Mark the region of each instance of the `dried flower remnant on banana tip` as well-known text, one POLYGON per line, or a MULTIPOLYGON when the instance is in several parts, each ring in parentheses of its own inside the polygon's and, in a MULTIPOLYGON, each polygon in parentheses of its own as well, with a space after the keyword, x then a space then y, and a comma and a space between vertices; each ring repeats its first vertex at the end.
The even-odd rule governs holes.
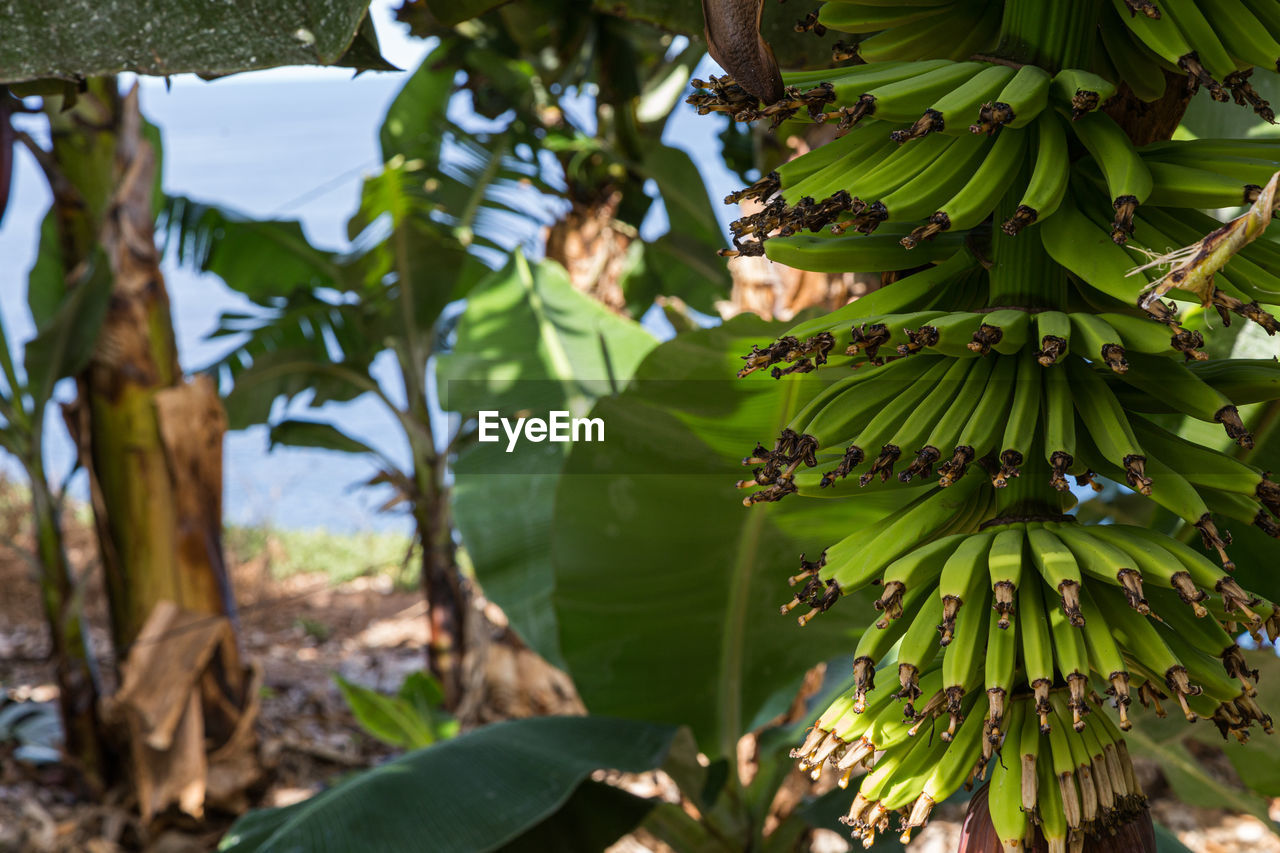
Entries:
MULTIPOLYGON (((1271 178, 1247 211, 1208 234, 1198 242, 1156 257, 1131 271, 1130 275, 1137 275, 1149 269, 1169 266, 1169 271, 1145 289, 1137 304, 1145 310, 1174 288, 1197 294, 1205 307, 1230 305, 1240 311, 1247 310, 1247 306, 1233 306, 1231 297, 1218 293, 1214 285, 1214 275, 1224 268, 1234 255, 1261 235, 1269 225, 1275 212, 1277 186, 1280 181, 1280 171, 1271 178)), ((1272 335, 1277 330, 1273 317, 1269 324, 1264 323, 1272 335)))

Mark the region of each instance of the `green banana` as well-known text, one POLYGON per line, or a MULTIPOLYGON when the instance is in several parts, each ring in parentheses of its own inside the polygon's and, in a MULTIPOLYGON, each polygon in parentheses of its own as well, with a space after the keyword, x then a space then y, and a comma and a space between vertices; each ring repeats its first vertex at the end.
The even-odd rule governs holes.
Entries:
MULTIPOLYGON (((938 592, 943 604, 943 614, 939 628, 941 632, 940 645, 946 646, 951 643, 956 630, 956 618, 967 600, 976 605, 974 600, 987 586, 983 581, 986 577, 986 557, 993 535, 989 532, 981 532, 969 536, 960 542, 944 564, 939 577, 938 592)), ((969 607, 970 612, 981 608, 969 607)))
POLYGON ((920 241, 932 239, 936 234, 952 229, 967 230, 981 223, 992 211, 1002 198, 1018 173, 1008 165, 1021 161, 1026 145, 1027 134, 1017 128, 1002 131, 987 151, 981 163, 954 196, 929 217, 926 224, 915 229, 901 241, 906 248, 914 248, 920 241))
POLYGON ((1135 417, 1130 420, 1137 436, 1154 453, 1165 459, 1177 459, 1179 471, 1194 485, 1245 495, 1256 496, 1267 488, 1263 485, 1266 479, 1262 471, 1230 455, 1212 450, 1166 430, 1141 417, 1135 417))
POLYGON ((1183 365, 1157 356, 1138 353, 1129 358, 1133 370, 1125 373, 1120 377, 1122 381, 1151 395, 1165 405, 1169 405, 1178 411, 1203 421, 1222 424, 1228 436, 1243 448, 1250 449, 1253 445, 1253 437, 1244 425, 1232 400, 1183 365))
POLYGON ((1150 169, 1120 126, 1106 114, 1094 114, 1084 115, 1072 123, 1072 127, 1102 173, 1117 214, 1111 226, 1111 238, 1120 245, 1133 233, 1132 217, 1137 208, 1151 193, 1154 183, 1150 169))
POLYGON ((1043 378, 1043 412, 1045 456, 1051 467, 1051 484, 1060 491, 1066 491, 1070 488, 1065 476, 1075 463, 1076 449, 1076 419, 1071 384, 1064 368, 1054 369, 1050 368, 1043 378))
POLYGON ((1193 722, 1197 717, 1187 703, 1187 697, 1197 691, 1191 683, 1185 666, 1169 647, 1162 635, 1147 618, 1109 598, 1100 597, 1095 601, 1121 647, 1129 651, 1149 669, 1162 677, 1166 685, 1176 696, 1188 721, 1193 722))
POLYGON ((1080 525, 1063 523, 1048 525, 1070 548, 1083 572, 1119 587, 1131 607, 1143 614, 1149 613, 1150 609, 1144 595, 1143 576, 1135 567, 1135 562, 1129 553, 1091 534, 1090 529, 1080 525))
MULTIPOLYGON (((981 757, 983 730, 981 715, 973 714, 966 719, 940 759, 917 790, 918 794, 910 813, 903 824, 909 827, 917 827, 923 825, 934 805, 946 799, 966 782, 975 764, 981 757)), ((896 804, 886 800, 886 804, 892 808, 896 804)))
POLYGON ((1188 367, 1192 372, 1239 405, 1265 401, 1280 397, 1280 362, 1275 359, 1232 359, 1222 361, 1198 363, 1188 367))
POLYGON ((1011 478, 1020 476, 1022 466, 1029 456, 1040 415, 1041 401, 1040 385, 1042 369, 1036 361, 1031 349, 1027 348, 1018 358, 1017 373, 1014 386, 1017 390, 1014 396, 1005 429, 999 458, 1000 468, 992 480, 993 486, 1000 488, 1005 486, 1011 478))
POLYGON ((992 611, 988 617, 989 624, 986 631, 986 646, 983 670, 988 701, 987 730, 989 737, 999 740, 1001 723, 1005 715, 1007 702, 1012 694, 1019 646, 1016 628, 1001 627, 1002 615, 992 611))
POLYGON ((1042 724, 1042 730, 1048 735, 1049 761, 1042 762, 1049 771, 1048 778, 1041 778, 1041 810, 1042 828, 1047 840, 1051 840, 1049 819, 1046 814, 1045 801, 1061 803, 1067 826, 1073 830, 1078 830, 1083 822, 1081 791, 1076 787, 1075 762, 1068 738, 1071 726, 1061 721, 1052 705, 1051 697, 1046 699, 1048 726, 1042 724), (1054 797, 1051 793, 1055 788, 1060 796, 1054 797))
POLYGON ((1162 11, 1182 32, 1195 50, 1196 58, 1217 81, 1225 81, 1239 69, 1223 44, 1214 25, 1209 21, 1199 5, 1204 0, 1162 0, 1162 11))
POLYGON ((943 56, 953 59, 963 59, 992 47, 998 37, 1000 19, 998 6, 966 3, 955 3, 942 13, 909 27, 894 27, 858 42, 857 55, 870 64, 896 59, 919 59, 932 56, 943 56))
POLYGON ((1022 569, 1024 561, 1025 524, 1015 523, 995 529, 988 557, 988 564, 997 623, 1000 629, 1008 629, 1015 609, 1017 590, 1022 580, 1022 569))
POLYGON ((1152 178, 1153 188, 1145 203, 1158 207, 1219 208, 1253 204, 1261 190, 1259 185, 1245 183, 1216 171, 1174 163, 1155 161, 1145 161, 1152 178))
MULTIPOLYGON (((995 764, 988 788, 988 808, 994 828, 1004 850, 1020 850, 1024 836, 1028 834, 1029 824, 1027 813, 1022 809, 1023 769, 1021 762, 1010 757, 995 764)), ((1020 702, 1014 707, 1020 710, 1027 704, 1020 702)))
POLYGON ((1180 328, 1156 322, 1148 318, 1111 312, 1105 312, 1095 315, 1119 335, 1119 342, 1127 352, 1131 350, 1138 353, 1159 354, 1167 353, 1171 349, 1180 351, 1192 357, 1198 346, 1203 346, 1203 338, 1197 333, 1193 335, 1180 328))
POLYGON ((1036 811, 1039 785, 1036 771, 1042 742, 1042 725, 1035 708, 1029 701, 1021 700, 1015 704, 1021 708, 1021 726, 1017 729, 1010 728, 1010 734, 1017 737, 1016 743, 1018 760, 1021 770, 1021 794, 1020 803, 1023 811, 1033 815, 1036 811))
POLYGON ((893 28, 914 24, 939 14, 938 8, 927 6, 884 7, 841 2, 823 3, 817 21, 827 28, 853 34, 876 33, 893 28))
POLYGON ((1085 70, 1071 68, 1060 71, 1053 77, 1050 89, 1052 95, 1070 108, 1072 121, 1077 121, 1087 114, 1092 113, 1115 94, 1116 88, 1114 84, 1098 75, 1085 70))
POLYGON ((1015 236, 1024 228, 1053 214, 1061 204, 1067 190, 1070 174, 1067 137, 1063 121, 1053 110, 1044 110, 1035 123, 1035 158, 1028 184, 1013 215, 1002 224, 1002 230, 1010 236, 1015 236))
POLYGON ((1034 692, 1036 708, 1042 730, 1046 727, 1049 712, 1048 695, 1054 680, 1054 662, 1049 613, 1045 604, 1042 584, 1034 577, 1025 580, 1018 589, 1019 634, 1022 646, 1022 662, 1027 682, 1034 692))
POLYGON ((1052 78, 1048 72, 1036 65, 1028 64, 1021 67, 998 94, 993 102, 982 105, 978 121, 970 127, 970 131, 994 134, 1002 127, 1017 128, 1024 127, 1034 121, 1047 106, 1049 90, 1052 78))
POLYGON ((900 689, 896 696, 906 700, 907 716, 914 716, 911 705, 922 695, 921 684, 921 674, 936 657, 940 648, 937 641, 937 628, 943 618, 943 601, 940 595, 931 595, 926 598, 909 625, 901 640, 898 651, 900 689))
POLYGON ((855 239, 831 234, 814 235, 808 234, 773 238, 764 242, 763 251, 765 256, 778 263, 798 269, 828 273, 844 273, 853 268, 866 273, 917 269, 925 264, 943 262, 964 246, 965 234, 958 232, 943 236, 910 252, 899 245, 900 236, 889 234, 876 234, 855 239))
POLYGON ((1036 315, 1037 334, 1039 338, 1040 350, 1035 354, 1039 364, 1044 367, 1052 366, 1070 351, 1069 347, 1072 324, 1069 315, 1060 311, 1042 311, 1036 315))
POLYGON ((878 119, 899 122, 912 122, 935 101, 958 86, 985 67, 983 63, 973 62, 957 62, 944 65, 919 75, 869 88, 859 96, 854 112, 855 122, 865 116, 873 116, 878 119))
POLYGON ((1123 373, 1129 369, 1125 349, 1121 344, 1120 334, 1096 313, 1073 312, 1070 316, 1073 330, 1073 338, 1078 344, 1076 352, 1097 363, 1104 364, 1114 372, 1123 373))
POLYGON ((1122 21, 1113 16, 1108 16, 1100 25, 1100 35, 1105 52, 1116 68, 1116 76, 1112 79, 1123 79, 1139 100, 1150 103, 1165 95, 1166 79, 1158 60, 1143 43, 1136 39, 1122 21))
MULTIPOLYGON (((1067 843, 1069 824, 1065 805, 1059 791, 1060 787, 1049 762, 1040 762, 1037 769, 1040 795, 1037 800, 1041 834, 1046 842, 1049 853, 1067 853, 1067 843)), ((1124 0, 1114 0, 1119 3, 1124 0)), ((1077 797, 1073 802, 1079 802, 1077 797)))
POLYGON ((893 132, 891 136, 896 142, 903 143, 935 132, 947 132, 955 135, 966 132, 972 115, 977 113, 982 104, 997 95, 1016 73, 1013 68, 1001 65, 991 65, 975 73, 966 81, 934 102, 909 128, 893 132))
POLYGON ((1081 572, 1073 553, 1053 532, 1041 523, 1027 524, 1026 538, 1033 561, 1045 583, 1061 596, 1063 613, 1072 626, 1083 626, 1084 618, 1079 607, 1079 591, 1081 587, 1081 572))
MULTIPOLYGON (((1125 731, 1131 727, 1128 717, 1128 708, 1131 703, 1130 690, 1130 675, 1127 669, 1120 649, 1095 601, 1095 595, 1085 586, 1080 589, 1081 606, 1084 617, 1082 632, 1087 649, 1090 667, 1110 684, 1108 694, 1114 696, 1114 702, 1120 718, 1120 727, 1125 731)), ((1098 597, 1106 596, 1110 592, 1104 589, 1099 592, 1098 597)))
POLYGON ((1077 413, 1086 427, 1091 438, 1106 459, 1124 468, 1127 485, 1144 494, 1151 494, 1151 480, 1145 473, 1145 454, 1133 432, 1124 409, 1098 373, 1078 358, 1070 358, 1066 364, 1071 386, 1071 392, 1077 413))
POLYGON ((914 549, 886 566, 881 581, 883 592, 875 604, 876 609, 885 613, 884 620, 899 620, 903 613, 902 598, 905 593, 936 584, 944 564, 955 548, 968 534, 959 533, 942 537, 914 549))
POLYGON ((1135 305, 1148 283, 1148 279, 1140 274, 1130 275, 1139 264, 1125 249, 1114 242, 1109 233, 1080 212, 1074 200, 1069 195, 1063 199, 1056 213, 1046 221, 1040 231, 1044 246, 1053 260, 1063 266, 1084 283, 1108 296, 1130 305, 1135 305))

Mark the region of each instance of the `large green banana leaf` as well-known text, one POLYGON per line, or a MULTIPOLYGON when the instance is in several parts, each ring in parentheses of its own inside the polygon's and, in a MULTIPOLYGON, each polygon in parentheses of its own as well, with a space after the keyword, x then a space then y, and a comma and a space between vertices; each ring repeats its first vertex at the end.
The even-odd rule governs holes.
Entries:
POLYGON ((803 628, 777 610, 795 592, 786 584, 804 551, 812 558, 855 528, 873 523, 920 493, 897 483, 860 493, 852 482, 842 491, 859 495, 850 501, 795 498, 745 509, 733 483, 747 473, 738 463, 758 441, 770 443, 813 389, 799 390, 800 382, 826 381, 792 377, 778 382, 761 375, 735 381, 740 353, 779 334, 779 327, 746 315, 715 329, 682 335, 653 351, 623 394, 599 400, 591 415, 605 420, 605 442, 575 445, 557 490, 553 530, 554 596, 562 653, 589 710, 690 726, 702 750, 713 757, 731 757, 739 736, 786 710, 805 671, 816 663, 850 653, 872 612, 866 598, 850 597, 803 628))
MULTIPOLYGON (((437 385, 443 408, 470 417, 483 408, 510 417, 522 413, 544 417, 556 409, 582 416, 597 396, 625 383, 639 362, 658 342, 637 323, 609 312, 598 302, 574 289, 562 267, 550 261, 532 265, 518 255, 473 291, 457 327, 452 351, 437 360, 437 385)), ((568 445, 547 443, 523 444, 508 454, 506 438, 496 443, 476 443, 460 454, 454 467, 456 479, 452 505, 457 525, 486 596, 501 606, 515 629, 530 647, 553 663, 562 664, 551 600, 553 582, 549 535, 556 484, 568 445)))
POLYGON ((244 0, 196 3, 174 0, 140 3, 129 0, 65 0, 55 3, 35 3, 24 0, 0 1, 0 20, 4 20, 4 38, 0 39, 0 83, 52 78, 70 81, 126 71, 163 76, 188 72, 212 75, 289 65, 343 65, 363 69, 394 70, 379 53, 372 25, 365 19, 369 0, 244 0))
POLYGON ((316 796, 292 806, 251 812, 237 821, 218 846, 221 853, 344 853, 367 850, 394 853, 428 850, 455 851, 601 849, 637 825, 652 804, 624 792, 586 781, 589 773, 601 768, 635 773, 655 769, 664 762, 676 729, 629 721, 590 717, 548 717, 498 723, 412 753, 376 768, 351 776, 316 796), (548 846, 548 839, 559 838, 559 846, 548 846), (580 839, 584 846, 563 846, 580 839))

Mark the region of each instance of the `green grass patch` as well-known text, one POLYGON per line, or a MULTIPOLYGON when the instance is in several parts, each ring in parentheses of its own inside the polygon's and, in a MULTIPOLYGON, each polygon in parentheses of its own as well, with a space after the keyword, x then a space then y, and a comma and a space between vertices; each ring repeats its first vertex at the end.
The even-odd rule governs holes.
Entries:
POLYGON ((229 561, 239 563, 265 557, 272 577, 279 579, 302 573, 323 573, 335 584, 368 575, 390 575, 399 587, 416 585, 420 569, 420 549, 403 533, 367 531, 356 533, 335 533, 321 529, 289 530, 258 526, 230 525, 224 529, 224 542, 229 561))

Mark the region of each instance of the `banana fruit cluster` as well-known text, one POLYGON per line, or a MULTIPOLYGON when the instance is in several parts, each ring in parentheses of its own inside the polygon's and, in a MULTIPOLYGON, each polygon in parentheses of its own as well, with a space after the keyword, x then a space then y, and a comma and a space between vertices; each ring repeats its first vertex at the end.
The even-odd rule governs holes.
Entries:
MULTIPOLYGON (((802 747, 792 753, 815 780, 828 768, 837 775, 837 784, 846 788, 854 772, 868 770, 847 814, 841 819, 867 847, 874 843, 877 832, 887 832, 896 814, 901 841, 907 844, 913 831, 927 823, 934 806, 954 792, 985 780, 989 782, 989 809, 996 833, 1006 850, 1034 849, 1036 832, 1046 839, 1050 851, 1067 851, 1069 838, 1115 831, 1147 806, 1122 735, 1105 714, 1098 714, 1077 732, 1063 691, 1053 691, 1046 700, 1047 714, 1040 715, 1035 700, 1023 698, 1009 704, 995 727, 981 713, 969 713, 950 737, 940 732, 944 691, 934 690, 920 707, 905 713, 889 687, 881 687, 864 698, 861 712, 854 709, 859 701, 851 694, 841 697, 826 710, 802 747)), ((940 670, 932 669, 921 682, 931 689, 940 683, 940 670)), ((962 706, 972 712, 979 700, 973 699, 962 706)))
MULTIPOLYGON (((1056 216, 1042 228, 1043 245, 1052 258, 1075 275, 1118 300, 1134 302, 1134 281, 1141 292, 1161 278, 1161 271, 1152 267, 1135 274, 1135 267, 1146 264, 1153 255, 1161 255, 1179 247, 1191 244, 1221 227, 1221 222, 1197 209, 1205 200, 1205 191, 1182 184, 1186 194, 1178 204, 1170 198, 1161 207, 1179 207, 1177 214, 1146 204, 1133 219, 1133 235, 1124 246, 1114 245, 1108 234, 1108 227, 1095 214, 1103 207, 1095 191, 1091 198, 1087 185, 1065 201, 1056 216)), ((1280 248, 1271 240, 1257 240, 1242 248, 1203 289, 1175 291, 1170 294, 1176 300, 1211 306, 1227 326, 1235 315, 1259 325, 1273 336, 1280 324, 1264 306, 1280 303, 1280 248)), ((1141 309, 1167 322, 1172 319, 1172 312, 1160 302, 1151 303, 1140 293, 1135 302, 1141 309)), ((1204 153, 1206 165, 1226 168, 1230 155, 1210 153, 1209 147, 1187 142, 1186 146, 1204 153)))
POLYGON ((897 536, 876 535, 865 547, 838 544, 791 580, 804 588, 784 611, 813 598, 814 614, 824 608, 821 590, 878 587, 878 621, 865 632, 855 652, 854 687, 827 707, 794 757, 816 778, 829 767, 844 788, 861 768, 869 768, 845 821, 869 844, 897 812, 904 839, 927 819, 935 803, 990 773, 990 808, 997 832, 1010 850, 1037 824, 1051 846, 1065 844, 1069 832, 1097 834, 1124 822, 1144 804, 1119 731, 1132 728, 1129 709, 1134 697, 1163 717, 1170 696, 1188 721, 1208 718, 1224 733, 1245 741, 1256 724, 1270 734, 1273 721, 1256 703, 1256 676, 1224 623, 1241 626, 1257 639, 1275 640, 1280 630, 1280 613, 1194 549, 1138 526, 1082 526, 1069 517, 1010 522, 997 518, 977 526, 980 511, 948 517, 948 524, 970 530, 910 543, 902 536, 910 527, 895 524, 897 536), (1118 715, 1114 722, 1104 710, 1105 695, 1118 715))
MULTIPOLYGON (((838 117, 844 136, 793 160, 725 200, 734 204, 753 199, 759 207, 731 224, 735 254, 763 255, 787 265, 822 271, 901 269, 938 260, 956 247, 953 241, 919 252, 939 237, 982 227, 1005 195, 1017 194, 1017 207, 999 223, 1005 235, 1015 236, 1033 224, 1045 223, 1042 237, 1053 257, 1106 297, 1131 304, 1141 300, 1144 309, 1168 321, 1173 312, 1140 296, 1161 274, 1155 266, 1135 277, 1132 270, 1188 238, 1188 226, 1168 209, 1233 207, 1252 203, 1280 164, 1280 144, 1273 140, 1209 140, 1135 147, 1116 121, 1096 109, 1115 93, 1115 86, 1091 72, 1069 69, 1052 76, 1038 67, 933 60, 862 66, 838 74, 807 72, 787 78, 832 103, 853 103, 816 117, 838 117), (1071 162, 1073 146, 1088 153, 1071 162), (1104 238, 1122 248, 1098 247, 1104 238)), ((1172 299, 1209 304, 1260 323, 1272 334, 1280 325, 1260 305, 1280 298, 1280 253, 1265 244, 1253 244, 1234 262, 1242 284, 1224 276, 1212 293, 1173 291, 1172 299)))
POLYGON ((804 770, 859 787, 845 821, 867 845, 897 817, 905 840, 957 788, 985 781, 993 827, 1005 848, 1080 849, 1089 836, 1136 831, 1147 809, 1121 734, 1142 723, 1136 705, 1212 722, 1226 738, 1273 730, 1237 636, 1273 644, 1280 633, 1280 608, 1235 579, 1229 525, 1246 524, 1280 539, 1280 484, 1250 460, 1252 404, 1280 399, 1280 361, 1209 358, 1221 349, 1209 330, 1243 317, 1273 335, 1280 330, 1280 244, 1259 233, 1272 211, 1237 220, 1262 223, 1245 240, 1210 242, 1230 230, 1206 210, 1270 205, 1280 170, 1280 143, 1270 139, 1165 141, 1134 145, 1131 116, 1164 94, 1170 70, 1271 122, 1272 110, 1247 83, 1253 66, 1277 67, 1280 5, 1272 0, 828 0, 807 27, 854 33, 860 64, 784 75, 784 98, 763 105, 726 77, 694 82, 696 109, 793 132, 815 122, 836 125, 836 139, 788 162, 725 200, 743 207, 728 255, 761 255, 803 270, 885 274, 882 288, 745 353, 740 378, 763 373, 797 384, 800 403, 783 430, 744 457, 743 504, 902 492, 898 510, 868 528, 850 530, 789 577, 794 595, 781 609, 804 625, 847 599, 872 601, 855 652, 851 688, 824 711, 795 754, 804 770), (1151 500, 1174 535, 1131 524, 1082 524, 1071 510, 1107 482, 1151 500), (1214 447, 1187 440, 1181 427, 1187 418, 1220 428, 1214 447), (1178 273, 1215 245, 1230 245, 1191 277, 1178 273))
MULTIPOLYGON (((1270 0, 1111 0, 1097 18, 1102 50, 1095 51, 1092 71, 1114 82, 1124 80, 1141 100, 1152 101, 1165 94, 1165 71, 1187 74, 1193 86, 1204 87, 1215 100, 1250 106, 1266 121, 1274 121, 1274 113, 1248 82, 1254 66, 1274 71, 1280 61, 1280 12, 1270 0)), ((823 28, 863 36, 852 48, 840 42, 835 49, 836 60, 857 56, 867 63, 940 58, 964 59, 973 54, 987 54, 1000 47, 1002 17, 1009 14, 1005 3, 980 0, 898 3, 887 0, 826 0, 815 21, 823 28)), ((1054 9, 1038 12, 1043 32, 1055 38, 1090 37, 1059 28, 1054 9)))

